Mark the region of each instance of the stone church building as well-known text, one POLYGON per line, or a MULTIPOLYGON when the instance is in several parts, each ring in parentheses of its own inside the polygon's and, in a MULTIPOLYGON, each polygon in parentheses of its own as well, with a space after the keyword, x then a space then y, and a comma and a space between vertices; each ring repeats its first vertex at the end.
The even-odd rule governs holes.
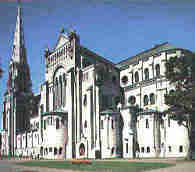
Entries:
POLYGON ((164 95, 168 92, 175 89, 164 76, 166 60, 172 56, 181 56, 187 53, 192 53, 188 50, 169 45, 167 42, 140 53, 116 64, 97 54, 80 44, 80 37, 75 31, 71 30, 67 33, 62 30, 58 38, 56 45, 52 50, 46 49, 44 53, 45 63, 45 82, 41 84, 40 92, 35 94, 31 90, 32 85, 26 53, 22 19, 21 12, 21 7, 19 4, 15 32, 13 42, 13 49, 9 66, 9 76, 3 104, 2 125, 3 126, 1 134, 2 138, 1 153, 3 155, 32 156, 47 159, 94 158, 112 158, 116 157, 131 158, 135 157, 136 150, 140 150, 140 157, 181 157, 186 156, 188 146, 187 131, 183 126, 179 126, 176 121, 171 120, 167 115, 161 113, 168 108, 165 104, 164 95), (136 111, 136 109, 144 109, 141 111, 136 111))

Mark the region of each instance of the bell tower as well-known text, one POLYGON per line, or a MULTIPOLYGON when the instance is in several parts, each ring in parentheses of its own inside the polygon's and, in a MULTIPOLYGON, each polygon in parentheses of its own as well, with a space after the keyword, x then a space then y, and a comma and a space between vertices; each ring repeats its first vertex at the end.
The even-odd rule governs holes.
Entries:
POLYGON ((3 116, 4 116, 3 121, 4 125, 3 127, 7 133, 8 137, 8 154, 15 155, 16 145, 16 133, 23 130, 27 129, 29 124, 29 120, 30 110, 29 106, 31 101, 30 101, 33 95, 31 88, 31 82, 29 66, 28 67, 26 52, 25 44, 23 27, 22 18, 22 11, 21 4, 20 0, 18 0, 17 15, 16 25, 14 34, 12 51, 11 58, 9 65, 9 73, 7 85, 7 90, 4 96, 4 108, 5 110, 3 116))

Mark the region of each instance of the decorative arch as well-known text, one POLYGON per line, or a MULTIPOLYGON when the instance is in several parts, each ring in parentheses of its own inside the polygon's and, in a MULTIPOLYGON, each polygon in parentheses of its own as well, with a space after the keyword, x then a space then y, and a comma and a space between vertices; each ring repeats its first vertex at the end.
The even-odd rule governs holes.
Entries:
POLYGON ((62 107, 60 106, 65 106, 66 92, 66 82, 65 69, 63 65, 62 64, 58 64, 60 65, 57 65, 52 75, 53 79, 53 102, 54 110, 57 110, 55 109, 62 107))

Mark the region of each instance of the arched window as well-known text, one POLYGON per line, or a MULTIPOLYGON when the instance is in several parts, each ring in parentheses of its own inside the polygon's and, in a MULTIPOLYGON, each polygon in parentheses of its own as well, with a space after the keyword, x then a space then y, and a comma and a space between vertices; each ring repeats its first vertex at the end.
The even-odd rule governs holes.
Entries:
POLYGON ((179 152, 182 153, 183 151, 183 146, 181 146, 183 145, 179 146, 179 152))
POLYGON ((63 154, 62 153, 62 148, 60 147, 59 151, 59 155, 63 154))
POLYGON ((111 150, 111 155, 115 154, 114 153, 115 148, 113 146, 111 150))
POLYGON ((136 102, 136 97, 134 96, 130 96, 128 99, 128 103, 133 104, 137 103, 136 102))
POLYGON ((144 95, 144 106, 148 105, 148 100, 149 102, 148 97, 147 95, 144 95))
POLYGON ((141 147, 141 152, 144 153, 144 147, 141 147))
POLYGON ((158 64, 157 63, 155 67, 156 73, 156 77, 159 77, 160 75, 160 65, 158 64))
POLYGON ((147 153, 150 153, 150 147, 147 147, 147 153))
POLYGON ((56 122, 56 129, 59 129, 59 119, 57 117, 56 122))
POLYGON ((154 93, 151 93, 150 96, 150 102, 151 104, 155 104, 155 97, 154 93))
POLYGON ((139 82, 139 74, 136 70, 135 75, 135 82, 139 82))
POLYGON ((145 79, 145 80, 149 80, 149 71, 147 67, 144 71, 145 79))
POLYGON ((171 146, 168 146, 169 153, 170 152, 172 151, 171 146))
POLYGON ((66 99, 66 77, 64 72, 63 74, 63 82, 62 95, 62 105, 65 105, 66 99))
POLYGON ((128 80, 128 78, 125 74, 125 76, 123 76, 121 80, 124 85, 127 84, 128 80))
POLYGON ((54 155, 58 154, 57 153, 57 148, 55 146, 54 151, 54 155))
POLYGON ((60 99, 59 97, 60 101, 59 99, 59 105, 62 105, 62 98, 63 100, 62 93, 62 76, 60 74, 59 79, 59 95, 60 99))
POLYGON ((146 128, 149 128, 149 121, 150 120, 146 119, 146 128))

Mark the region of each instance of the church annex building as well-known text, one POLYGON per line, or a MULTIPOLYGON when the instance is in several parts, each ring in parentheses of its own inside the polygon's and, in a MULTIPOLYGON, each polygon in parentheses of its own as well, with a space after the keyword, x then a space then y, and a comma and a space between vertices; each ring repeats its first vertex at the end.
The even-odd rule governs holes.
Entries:
POLYGON ((168 108, 165 104, 164 95, 168 92, 175 89, 164 76, 166 60, 173 56, 183 56, 191 51, 173 46, 166 42, 120 62, 116 64, 96 54, 80 44, 80 36, 73 30, 66 34, 63 29, 59 35, 57 43, 53 50, 46 49, 44 54, 45 60, 45 82, 41 84, 40 92, 35 94, 31 90, 31 78, 26 53, 22 19, 21 12, 21 7, 19 4, 13 43, 13 49, 9 66, 9 76, 7 85, 7 89, 4 95, 1 138, 2 136, 2 142, 0 150, 2 155, 32 156, 47 159, 93 158, 112 158, 116 157, 129 158, 135 157, 136 150, 140 150, 140 157, 182 157, 186 156, 189 144, 186 128, 182 126, 179 126, 177 122, 170 119, 168 114, 161 114, 168 108), (134 107, 139 107, 142 111, 136 112, 134 107), (161 119, 159 124, 157 117, 161 119))

